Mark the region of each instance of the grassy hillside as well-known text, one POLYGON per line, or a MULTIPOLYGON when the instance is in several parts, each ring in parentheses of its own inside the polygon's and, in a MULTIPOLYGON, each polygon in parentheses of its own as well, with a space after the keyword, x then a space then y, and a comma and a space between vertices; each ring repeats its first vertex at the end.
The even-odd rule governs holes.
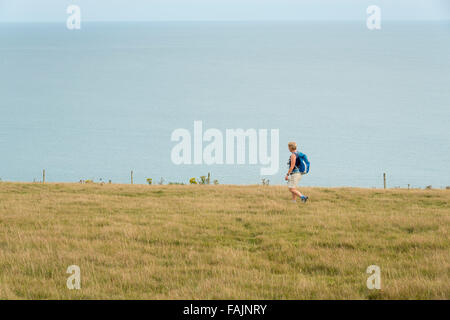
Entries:
POLYGON ((302 188, 311 198, 310 204, 292 204, 286 188, 261 186, 163 186, 0 183, 0 298, 72 299, 89 298, 140 299, 325 299, 390 299, 395 298, 450 299, 450 239, 450 192, 446 190, 388 190, 337 188, 302 188), (368 290, 366 268, 370 265, 380 265, 382 290, 368 290), (68 265, 78 265, 81 269, 81 290, 67 290, 68 265))

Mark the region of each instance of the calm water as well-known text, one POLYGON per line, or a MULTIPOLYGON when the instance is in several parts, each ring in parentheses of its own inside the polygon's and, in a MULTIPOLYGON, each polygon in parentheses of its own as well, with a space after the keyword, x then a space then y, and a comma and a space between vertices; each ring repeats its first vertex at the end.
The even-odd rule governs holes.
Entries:
POLYGON ((381 31, 368 31, 363 22, 329 24, 319 23, 157 23, 83 24, 81 31, 67 31, 64 24, 0 24, 0 177, 5 181, 30 181, 41 179, 41 169, 47 169, 47 181, 76 181, 88 179, 128 182, 130 170, 134 170, 136 183, 145 183, 145 177, 186 182, 190 177, 204 175, 209 171, 222 183, 260 183, 259 165, 213 166, 177 166, 171 163, 170 152, 175 143, 170 141, 171 132, 178 127, 193 130, 193 120, 202 120, 205 128, 280 129, 280 173, 269 178, 272 184, 282 183, 288 156, 286 143, 295 139, 312 162, 311 173, 301 182, 306 185, 382 187, 382 173, 387 172, 389 186, 450 186, 450 23, 385 23, 381 31))

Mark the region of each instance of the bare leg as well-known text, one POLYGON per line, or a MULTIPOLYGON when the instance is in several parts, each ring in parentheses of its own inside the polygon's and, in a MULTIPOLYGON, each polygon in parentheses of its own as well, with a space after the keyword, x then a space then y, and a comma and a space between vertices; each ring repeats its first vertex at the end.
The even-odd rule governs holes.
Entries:
POLYGON ((297 196, 301 198, 302 196, 302 195, 299 191, 294 188, 289 188, 289 189, 292 194, 292 198, 295 202, 297 196))

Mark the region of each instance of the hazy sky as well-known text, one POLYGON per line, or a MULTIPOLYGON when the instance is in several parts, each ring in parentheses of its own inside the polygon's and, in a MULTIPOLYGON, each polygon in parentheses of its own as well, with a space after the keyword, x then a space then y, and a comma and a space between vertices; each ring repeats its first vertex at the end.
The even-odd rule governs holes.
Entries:
POLYGON ((370 5, 378 5, 382 10, 382 18, 388 20, 435 20, 450 19, 450 0, 0 0, 0 21, 65 21, 67 16, 66 11, 67 5, 76 4, 81 7, 82 19, 86 21, 114 21, 118 20, 135 21, 184 20, 343 20, 355 20, 366 19, 365 9, 370 5))

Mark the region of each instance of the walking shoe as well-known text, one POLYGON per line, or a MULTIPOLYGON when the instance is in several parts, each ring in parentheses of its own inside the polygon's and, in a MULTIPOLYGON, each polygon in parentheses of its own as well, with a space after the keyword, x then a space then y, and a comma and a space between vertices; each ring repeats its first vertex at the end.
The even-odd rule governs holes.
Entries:
POLYGON ((309 198, 307 197, 309 196, 304 196, 301 198, 302 202, 306 203, 309 198))

